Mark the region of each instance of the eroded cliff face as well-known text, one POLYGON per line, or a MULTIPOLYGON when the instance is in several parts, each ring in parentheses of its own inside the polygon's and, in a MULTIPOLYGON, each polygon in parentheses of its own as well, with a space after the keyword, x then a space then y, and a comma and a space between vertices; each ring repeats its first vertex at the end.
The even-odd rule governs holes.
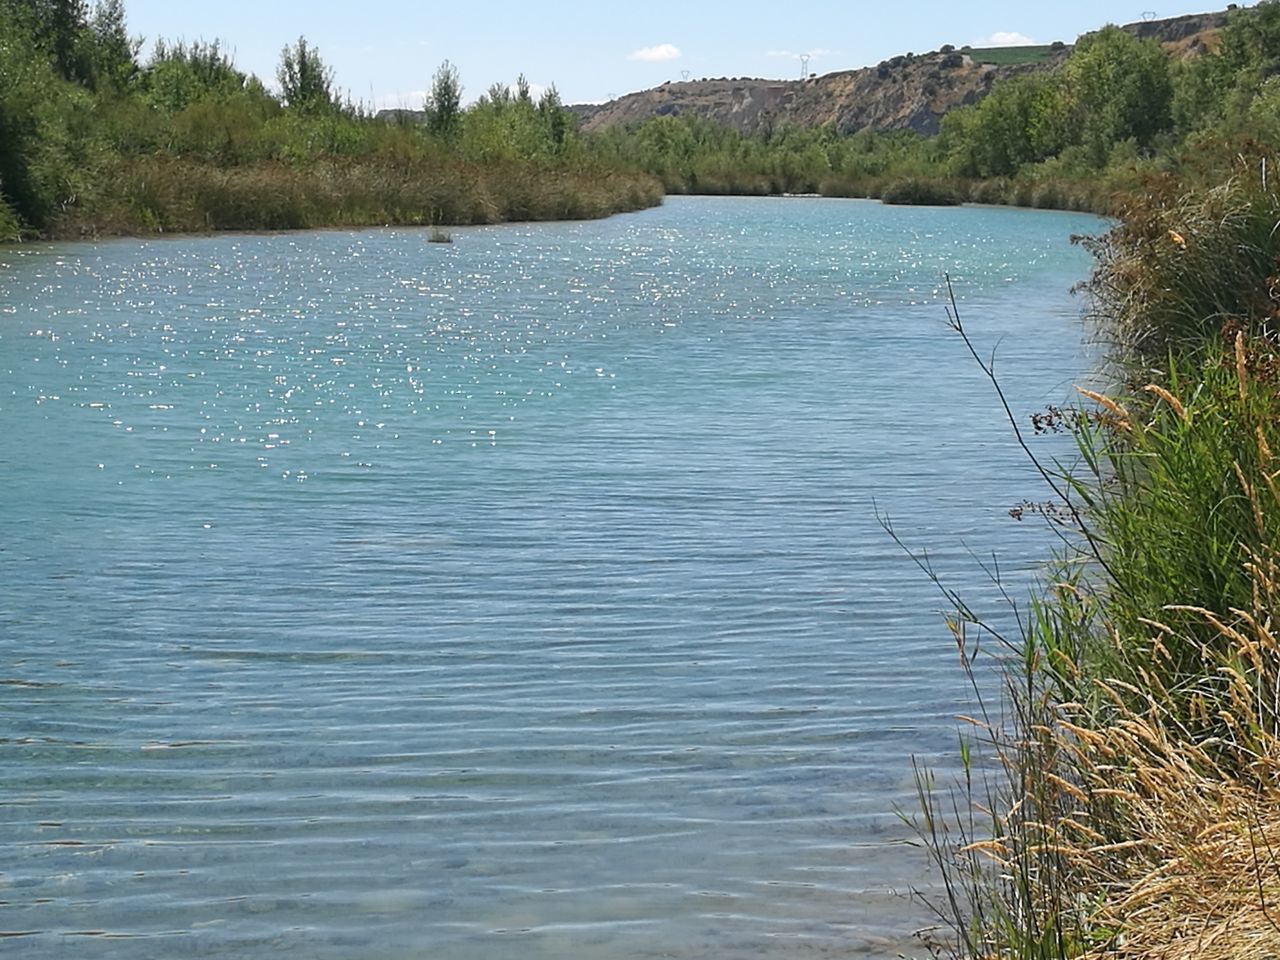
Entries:
MULTIPOLYGON (((952 109, 979 101, 998 79, 1057 67, 1070 51, 1066 47, 1039 63, 1007 66, 984 64, 961 52, 896 57, 875 67, 832 73, 802 81, 725 78, 669 83, 602 104, 573 106, 587 132, 618 124, 633 125, 654 116, 692 114, 750 134, 783 124, 807 126, 833 125, 842 134, 868 128, 879 130, 907 129, 926 135, 937 133, 942 116, 952 109)), ((1138 36, 1162 41, 1174 56, 1193 55, 1213 46, 1215 34, 1226 21, 1226 11, 1129 24, 1123 28, 1138 36)))
POLYGON ((1124 26, 1123 29, 1142 39, 1155 39, 1167 46, 1179 46, 1198 39, 1203 39, 1202 35, 1216 31, 1226 24, 1229 14, 1228 10, 1210 13, 1194 14, 1170 18, 1136 22, 1124 26))
POLYGON ((1046 65, 1006 67, 978 64, 967 56, 935 54, 895 58, 877 67, 833 73, 803 81, 777 81, 754 79, 716 79, 671 83, 623 97, 600 106, 574 107, 588 132, 613 125, 638 123, 652 116, 692 114, 751 134, 782 123, 803 126, 833 125, 840 133, 851 133, 867 127, 881 130, 910 129, 922 134, 937 133, 941 117, 951 109, 980 100, 998 78, 1040 69, 1046 65))

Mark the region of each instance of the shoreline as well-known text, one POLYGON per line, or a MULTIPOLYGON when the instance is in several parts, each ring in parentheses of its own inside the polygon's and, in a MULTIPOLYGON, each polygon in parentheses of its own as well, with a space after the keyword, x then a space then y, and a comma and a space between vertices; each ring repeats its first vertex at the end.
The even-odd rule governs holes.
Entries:
POLYGON ((826 200, 859 202, 901 208, 1020 210, 1048 213, 1085 214, 1114 219, 1115 215, 1088 209, 1037 206, 1028 204, 969 201, 951 204, 915 203, 889 203, 878 197, 865 195, 808 193, 802 194, 770 193, 671 192, 662 194, 653 202, 590 216, 574 217, 555 216, 492 220, 479 222, 340 222, 293 227, 257 228, 231 227, 200 230, 127 230, 90 232, 69 230, 52 235, 0 240, 0 250, 42 243, 86 243, 130 239, 147 240, 215 237, 223 235, 266 236, 287 236, 301 233, 335 231, 393 230, 398 229, 428 231, 435 229, 460 230, 489 227, 565 223, 589 223, 659 208, 670 200, 684 198, 758 200, 826 200))
POLYGON ((265 237, 285 237, 303 234, 337 232, 391 231, 398 230, 428 232, 443 229, 451 231, 527 225, 590 223, 643 212, 661 207, 668 198, 664 196, 659 202, 635 208, 619 210, 597 216, 572 218, 556 217, 504 220, 474 223, 444 223, 432 224, 411 222, 395 223, 340 223, 289 228, 246 229, 233 227, 209 230, 135 231, 31 237, 17 240, 0 240, 0 251, 38 244, 94 243, 133 240, 164 240, 201 239, 226 236, 265 237))

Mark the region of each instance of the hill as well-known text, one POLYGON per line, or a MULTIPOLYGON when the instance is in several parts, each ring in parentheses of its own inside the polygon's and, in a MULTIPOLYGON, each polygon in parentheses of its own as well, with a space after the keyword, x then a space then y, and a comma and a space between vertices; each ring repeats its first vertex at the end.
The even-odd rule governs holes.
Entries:
MULTIPOLYGON (((588 132, 616 125, 633 125, 655 116, 693 114, 744 133, 762 132, 782 124, 810 127, 830 125, 843 134, 866 128, 881 130, 908 129, 928 136, 938 131, 941 118, 952 109, 980 101, 998 79, 1055 68, 1071 49, 1064 44, 1041 47, 943 50, 921 55, 905 54, 868 68, 835 72, 805 80, 786 81, 751 78, 722 78, 672 82, 597 105, 578 105, 571 108, 588 132)), ((1127 32, 1164 43, 1174 55, 1194 55, 1212 44, 1212 35, 1226 22, 1226 11, 1134 23, 1123 27, 1127 32)))

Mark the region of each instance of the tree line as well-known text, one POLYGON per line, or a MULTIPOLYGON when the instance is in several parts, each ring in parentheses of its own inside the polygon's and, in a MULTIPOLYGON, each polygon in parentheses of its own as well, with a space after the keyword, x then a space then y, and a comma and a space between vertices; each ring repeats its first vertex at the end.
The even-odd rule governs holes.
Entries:
POLYGON ((658 202, 662 193, 752 194, 809 193, 931 202, 979 201, 1109 211, 1119 196, 1159 176, 1191 178, 1222 168, 1245 144, 1261 150, 1280 144, 1280 1, 1268 0, 1233 12, 1207 52, 1185 59, 1173 59, 1157 44, 1111 26, 1081 38, 1058 67, 998 82, 983 101, 948 113, 937 136, 775 125, 747 135, 689 115, 656 117, 634 127, 584 135, 553 88, 535 99, 527 80, 495 84, 468 106, 458 69, 447 61, 435 72, 422 113, 388 124, 342 94, 319 51, 302 36, 282 49, 274 89, 239 68, 219 42, 156 42, 147 58, 128 33, 123 0, 0 0, 0 236, 388 223, 467 223, 519 218, 597 216, 658 202))
POLYGON ((1182 59, 1169 55, 1156 40, 1140 39, 1114 25, 1081 37, 1058 67, 998 81, 983 101, 948 112, 938 135, 926 137, 905 131, 838 133, 833 127, 801 128, 779 124, 752 134, 735 132, 690 115, 656 117, 627 130, 602 133, 599 146, 612 159, 630 158, 639 168, 660 178, 669 192, 716 193, 820 193, 835 196, 919 195, 929 200, 993 202, 1110 211, 1118 196, 1140 188, 1153 177, 1207 178, 1227 166, 1242 148, 1258 150, 1280 146, 1280 2, 1264 0, 1252 7, 1234 10, 1204 52, 1182 59))
POLYGON ((459 71, 446 61, 432 78, 425 125, 376 121, 371 107, 343 97, 319 51, 302 36, 282 49, 273 91, 259 78, 240 69, 220 42, 156 42, 146 58, 128 32, 122 0, 0 0, 0 238, 27 234, 55 236, 166 230, 269 229, 343 224, 448 223, 595 216, 657 203, 661 187, 632 165, 607 165, 584 142, 553 88, 535 100, 523 79, 511 90, 501 83, 465 109, 459 71))

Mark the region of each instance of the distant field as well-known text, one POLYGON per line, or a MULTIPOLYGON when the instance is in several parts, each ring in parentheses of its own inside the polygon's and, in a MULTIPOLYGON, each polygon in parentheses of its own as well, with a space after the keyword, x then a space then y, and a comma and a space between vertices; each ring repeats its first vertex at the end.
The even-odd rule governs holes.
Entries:
POLYGON ((1053 52, 1050 45, 1037 45, 1035 46, 1017 46, 990 48, 972 48, 961 51, 969 56, 977 63, 999 65, 1013 65, 1042 62, 1048 59, 1053 52))

